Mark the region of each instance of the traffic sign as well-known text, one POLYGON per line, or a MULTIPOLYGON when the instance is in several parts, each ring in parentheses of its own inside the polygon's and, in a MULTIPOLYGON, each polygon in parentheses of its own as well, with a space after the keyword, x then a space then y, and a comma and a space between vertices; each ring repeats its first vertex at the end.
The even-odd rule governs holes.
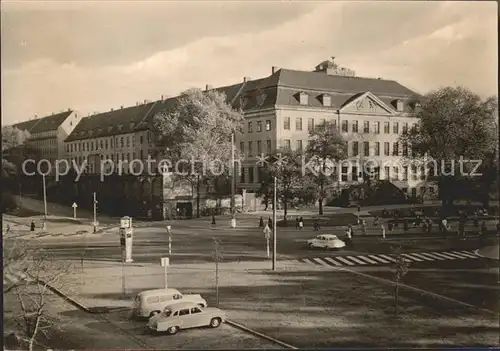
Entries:
POLYGON ((77 208, 78 206, 75 201, 72 205, 73 208, 77 208))
POLYGON ((167 257, 162 257, 161 260, 161 266, 164 267, 168 267, 169 265, 169 258, 167 257))

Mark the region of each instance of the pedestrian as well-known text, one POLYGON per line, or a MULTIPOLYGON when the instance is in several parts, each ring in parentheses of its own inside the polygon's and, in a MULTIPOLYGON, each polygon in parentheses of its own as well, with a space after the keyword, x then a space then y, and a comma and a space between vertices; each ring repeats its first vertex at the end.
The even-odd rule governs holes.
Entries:
POLYGON ((392 232, 393 230, 394 225, 392 221, 389 221, 388 226, 389 232, 392 232))
POLYGON ((8 234, 10 230, 10 224, 7 224, 6 229, 6 234, 8 234))
POLYGON ((296 229, 298 230, 300 226, 299 223, 300 221, 298 215, 296 218, 296 229))
POLYGON ((314 223, 314 231, 316 232, 320 230, 320 226, 318 220, 318 218, 315 218, 314 223))
POLYGON ((273 228, 273 222, 270 216, 268 219, 268 224, 269 228, 273 228))
POLYGON ((448 222, 446 217, 444 217, 441 222, 442 227, 442 231, 445 232, 449 231, 448 230, 448 222))
POLYGON ((404 230, 405 232, 408 231, 409 227, 408 220, 407 218, 404 218, 403 223, 404 230))
POLYGON ((386 239, 386 233, 385 228, 383 224, 380 225, 380 226, 382 233, 382 238, 385 239, 386 239))
POLYGON ((304 218, 300 217, 299 222, 299 229, 303 229, 304 225, 303 219, 304 218))
POLYGON ((35 231, 35 224, 33 220, 32 219, 30 226, 30 231, 35 231))
POLYGON ((264 228, 264 221, 262 216, 261 215, 259 222, 259 228, 264 228))
POLYGON ((424 233, 427 232, 428 228, 428 226, 427 221, 424 221, 422 225, 422 228, 424 233))
POLYGON ((429 234, 432 233, 432 223, 433 223, 431 219, 429 217, 428 222, 428 232, 429 234))
POLYGON ((214 225, 216 225, 215 217, 216 216, 212 215, 212 220, 211 224, 214 225))
POLYGON ((346 240, 347 244, 351 244, 352 240, 352 227, 350 226, 349 225, 346 231, 346 236, 347 236, 346 240))
POLYGON ((361 211, 361 207, 359 204, 357 207, 357 212, 359 213, 361 211))
POLYGON ((481 227, 481 234, 484 238, 487 234, 487 230, 486 221, 483 220, 481 227))
POLYGON ((364 220, 362 220, 362 229, 363 235, 366 235, 366 221, 364 220))
POLYGON ((379 225, 379 220, 377 216, 374 218, 373 226, 376 227, 379 225))

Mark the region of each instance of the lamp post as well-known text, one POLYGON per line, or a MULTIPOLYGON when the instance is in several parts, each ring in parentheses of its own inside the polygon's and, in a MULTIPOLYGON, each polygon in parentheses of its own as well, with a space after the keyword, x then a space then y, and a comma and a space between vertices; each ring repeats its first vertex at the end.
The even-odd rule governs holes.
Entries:
POLYGON ((277 242, 277 238, 276 233, 277 235, 276 224, 276 217, 277 195, 277 179, 275 175, 274 179, 273 194, 273 229, 272 227, 273 233, 273 257, 272 270, 276 272, 277 256, 277 248, 276 250, 277 242))
POLYGON ((93 232, 94 234, 97 233, 97 227, 96 210, 97 201, 96 198, 96 194, 94 191, 93 196, 93 212, 94 216, 93 225, 93 232))
POLYGON ((231 221, 231 227, 234 228, 236 227, 235 204, 236 181, 235 166, 235 135, 234 130, 231 135, 231 170, 232 174, 231 183, 231 212, 232 216, 231 221))

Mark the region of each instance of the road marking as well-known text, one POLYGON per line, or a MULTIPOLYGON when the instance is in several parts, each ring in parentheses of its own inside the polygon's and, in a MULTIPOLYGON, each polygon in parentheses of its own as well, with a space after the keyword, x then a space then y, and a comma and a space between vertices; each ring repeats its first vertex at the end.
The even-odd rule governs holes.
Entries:
POLYGON ((426 261, 434 261, 434 260, 428 257, 424 256, 419 253, 412 253, 412 255, 420 258, 426 261))
POLYGON ((305 263, 314 265, 314 262, 310 261, 312 260, 307 259, 303 259, 303 260, 305 263))
POLYGON ((453 260, 457 258, 451 256, 447 256, 446 254, 441 252, 439 253, 435 252, 437 253, 434 253, 435 255, 443 257, 449 260, 453 260))
POLYGON ((470 258, 478 258, 478 256, 474 254, 469 251, 460 251, 461 254, 466 256, 470 258))
POLYGON ((379 256, 390 261, 391 262, 395 262, 395 259, 384 254, 380 254, 377 256, 379 256))
POLYGON ((312 259, 321 265, 326 267, 330 267, 331 266, 319 258, 314 258, 312 259))
POLYGON ((457 254, 449 252, 447 252, 447 255, 452 256, 459 259, 466 259, 467 257, 457 254))
POLYGON ((370 264, 377 264, 379 263, 375 261, 366 256, 357 256, 358 259, 363 260, 369 263, 370 264))
POLYGON ((376 255, 369 255, 369 257, 373 258, 373 259, 385 264, 390 263, 390 261, 384 259, 379 257, 376 255))
POLYGON ((433 258, 435 260, 446 260, 446 259, 439 256, 435 255, 432 253, 421 253, 421 255, 423 255, 427 257, 433 258))
POLYGON ((329 257, 326 257, 323 259, 327 260, 327 261, 332 263, 336 266, 343 266, 342 264, 336 261, 329 257))
POLYGON ((413 255, 407 253, 404 253, 400 255, 403 256, 406 260, 407 258, 410 262, 413 261, 422 262, 423 260, 415 256, 411 256, 413 255))
POLYGON ((351 266, 355 265, 355 264, 349 261, 341 256, 336 256, 336 259, 342 261, 340 262, 346 263, 346 264, 351 266))
POLYGON ((356 258, 356 256, 346 256, 345 258, 353 261, 357 263, 362 265, 366 265, 367 263, 363 261, 359 260, 361 259, 356 258))

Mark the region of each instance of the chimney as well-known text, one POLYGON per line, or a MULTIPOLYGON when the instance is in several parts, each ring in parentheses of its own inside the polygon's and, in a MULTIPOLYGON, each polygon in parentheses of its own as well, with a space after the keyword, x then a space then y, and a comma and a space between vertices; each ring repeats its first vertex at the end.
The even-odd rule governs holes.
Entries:
POLYGON ((70 110, 72 109, 68 108, 68 112, 72 111, 70 110))
POLYGON ((147 104, 148 101, 145 99, 144 100, 144 104, 147 104))
POLYGON ((275 74, 279 69, 280 68, 276 66, 272 66, 272 74, 275 74))
POLYGON ((139 106, 139 102, 136 102, 136 106, 139 106))
POLYGON ((161 95, 161 101, 165 100, 164 99, 164 95, 161 95))
POLYGON ((111 108, 111 113, 113 110, 113 108, 111 108))
POLYGON ((123 105, 121 105, 120 108, 123 109, 123 105))
POLYGON ((243 77, 243 81, 244 83, 250 81, 251 79, 251 77, 243 77))
POLYGON ((208 84, 206 85, 206 89, 204 90, 208 91, 213 89, 213 86, 208 84))

